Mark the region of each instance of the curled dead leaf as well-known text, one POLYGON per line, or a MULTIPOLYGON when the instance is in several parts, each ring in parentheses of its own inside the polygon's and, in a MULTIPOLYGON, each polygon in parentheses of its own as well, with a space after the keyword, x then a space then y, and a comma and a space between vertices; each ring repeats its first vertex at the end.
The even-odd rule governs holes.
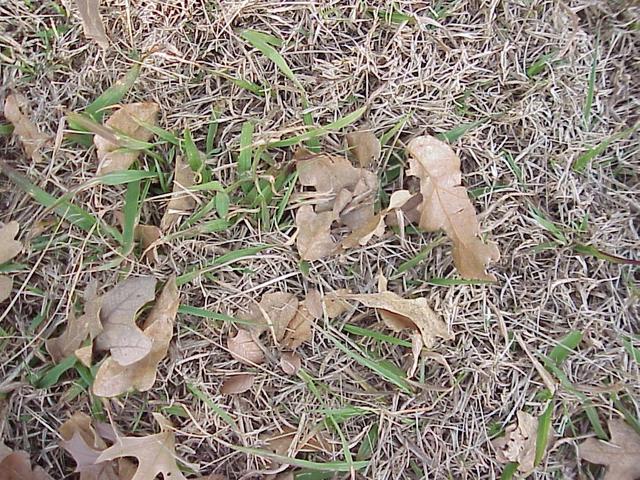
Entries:
POLYGON ((282 432, 267 434, 261 437, 266 443, 269 449, 279 455, 287 455, 291 452, 294 457, 300 452, 332 452, 331 444, 318 432, 306 434, 299 433, 298 430, 290 427, 283 427, 282 432))
POLYGON ((296 226, 299 228, 296 240, 296 245, 301 258, 308 261, 314 261, 333 254, 337 250, 337 245, 331 236, 331 225, 334 219, 333 212, 328 211, 316 214, 310 205, 303 205, 298 210, 296 214, 296 226))
POLYGON ((119 284, 113 289, 103 296, 100 314, 103 330, 96 338, 96 349, 101 350, 110 350, 113 360, 123 366, 132 364, 142 359, 150 352, 152 345, 152 339, 143 332, 136 324, 136 316, 139 309, 155 298, 155 292, 156 278, 148 277, 132 277, 119 284))
POLYGON ((367 168, 371 166, 380 157, 381 151, 381 146, 380 142, 374 134, 370 131, 355 131, 347 134, 346 137, 347 144, 350 151, 357 161, 360 167, 367 168))
POLYGON ((311 340, 313 336, 312 328, 314 321, 322 316, 322 306, 317 304, 321 301, 317 291, 311 290, 304 301, 300 303, 299 307, 295 315, 288 325, 286 333, 281 346, 292 350, 311 340))
POLYGON ((251 388, 255 380, 255 375, 247 373, 240 373, 242 374, 233 375, 226 378, 221 388, 220 393, 224 395, 239 394, 245 392, 251 388))
POLYGON ((431 136, 423 136, 412 139, 407 148, 410 157, 408 175, 420 178, 420 189, 423 199, 420 209, 420 217, 419 226, 428 231, 443 230, 453 243, 453 258, 456 268, 464 278, 485 280, 495 280, 495 276, 485 273, 487 264, 500 258, 496 244, 485 244, 479 237, 479 226, 475 211, 466 190, 461 184, 460 160, 453 150, 445 143, 431 136))
POLYGON ((154 385, 158 365, 166 355, 173 333, 173 326, 180 302, 180 296, 177 286, 175 276, 171 276, 167 281, 158 299, 149 313, 143 326, 143 333, 152 340, 152 347, 146 356, 134 363, 126 365, 121 365, 111 357, 107 358, 100 367, 96 375, 93 387, 94 395, 105 397, 113 397, 133 389, 140 391, 147 391, 154 385))
POLYGON ((447 340, 452 338, 445 323, 433 311, 429 306, 426 298, 404 299, 392 292, 387 291, 373 294, 339 294, 341 298, 357 301, 368 307, 376 309, 387 326, 397 332, 407 329, 417 331, 421 334, 424 345, 428 348, 433 346, 437 337, 447 340))
POLYGON ((239 330, 237 334, 233 337, 229 337, 227 341, 227 347, 233 358, 240 362, 251 366, 262 363, 264 360, 264 354, 261 348, 254 340, 251 333, 245 330, 239 330))
POLYGON ((109 47, 109 40, 106 34, 102 19, 99 10, 100 0, 76 0, 76 4, 82 21, 84 33, 86 37, 95 41, 103 48, 109 47))
POLYGON ((492 441, 493 446, 496 450, 496 457, 499 462, 504 463, 515 462, 519 463, 518 470, 524 473, 531 472, 534 468, 537 436, 538 422, 537 418, 523 411, 517 411, 518 425, 512 424, 506 428, 505 435, 492 441))
POLYGON ((282 352, 280 360, 280 366, 285 374, 290 375, 295 375, 301 367, 301 360, 299 356, 294 352, 282 352))
POLYGON ((48 136, 41 132, 37 127, 30 119, 26 113, 28 102, 24 96, 17 94, 11 94, 6 97, 4 107, 4 116, 14 126, 14 134, 18 136, 27 155, 37 162, 41 161, 42 157, 40 153, 41 148, 48 141, 48 136))
POLYGON ((168 203, 167 208, 161 221, 161 230, 166 231, 176 224, 181 217, 191 212, 195 206, 196 202, 192 194, 187 190, 195 184, 196 177, 195 173, 187 162, 180 156, 175 157, 175 170, 172 196, 168 203))
MULTIPOLYGON (((142 142, 148 142, 154 134, 138 122, 155 125, 159 109, 158 105, 152 102, 142 102, 123 105, 106 121, 105 126, 116 132, 115 139, 120 135, 142 142)), ((95 135, 94 140, 99 162, 98 175, 119 171, 127 170, 137 159, 141 151, 129 149, 114 141, 113 135, 95 135)))
POLYGON ((259 303, 253 305, 250 310, 247 320, 254 322, 256 326, 251 326, 249 329, 259 336, 266 328, 271 330, 277 342, 281 341, 286 333, 287 327, 297 313, 299 303, 295 295, 285 292, 276 292, 263 295, 259 303))

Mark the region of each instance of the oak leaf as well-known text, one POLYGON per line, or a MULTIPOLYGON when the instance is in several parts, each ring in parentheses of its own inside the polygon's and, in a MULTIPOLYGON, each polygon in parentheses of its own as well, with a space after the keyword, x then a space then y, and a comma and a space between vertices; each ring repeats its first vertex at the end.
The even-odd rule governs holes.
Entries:
POLYGON ((236 335, 227 339, 227 347, 232 357, 240 362, 251 366, 262 363, 264 360, 264 353, 260 347, 253 338, 251 332, 240 329, 236 335))
POLYGON ((167 208, 161 221, 161 231, 167 231, 177 223, 180 217, 190 213, 193 209, 196 203, 194 197, 187 190, 195 184, 196 177, 195 173, 187 162, 180 156, 175 157, 175 169, 172 196, 168 203, 167 208))
POLYGON ((252 386, 255 380, 255 375, 247 373, 241 373, 241 374, 230 376, 225 379, 221 388, 220 393, 224 395, 239 394, 249 390, 252 386))
POLYGON ((581 443, 578 450, 579 457, 589 462, 607 466, 607 471, 603 480, 634 480, 640 477, 640 435, 630 426, 620 419, 611 419, 608 424, 611 440, 607 442, 590 438, 581 443))
POLYGON ((36 466, 32 470, 29 453, 22 451, 14 451, 0 443, 0 480, 52 480, 50 476, 40 467, 36 466))
MULTIPOLYGON (((155 124, 159 110, 158 104, 151 102, 142 102, 123 105, 109 117, 105 125, 115 132, 137 141, 146 142, 152 138, 153 132, 142 126, 139 122, 150 124, 155 124)), ((138 158, 140 151, 124 148, 110 136, 94 135, 94 142, 97 152, 99 163, 97 174, 101 175, 118 171, 127 170, 138 158)))
POLYGON ((173 327, 180 301, 180 297, 175 276, 171 276, 167 281, 156 302, 147 317, 143 326, 143 334, 152 340, 151 348, 147 355, 135 363, 124 365, 120 364, 112 357, 107 358, 100 367, 96 375, 93 387, 94 395, 105 397, 113 397, 133 389, 140 391, 149 390, 155 382, 157 367, 166 354, 173 334, 173 327))
POLYGON ((485 244, 479 237, 479 226, 475 211, 466 190, 461 184, 460 160, 451 148, 445 143, 431 136, 423 136, 412 139, 407 148, 410 157, 408 175, 420 178, 420 191, 423 197, 423 201, 420 207, 420 228, 429 231, 443 230, 453 243, 453 260, 457 270, 466 278, 485 280, 496 280, 493 276, 485 272, 488 263, 498 260, 500 256, 496 244, 485 244))
POLYGON ((100 0, 76 0, 76 2, 82 22, 84 33, 86 37, 95 41, 103 48, 107 48, 109 45, 109 40, 106 34, 102 19, 99 10, 100 0))
POLYGON ((14 126, 14 134, 18 136, 22 144, 25 151, 34 161, 38 162, 43 159, 39 151, 48 139, 48 136, 41 132, 25 113, 28 103, 25 97, 19 94, 11 94, 6 97, 4 107, 4 116, 14 126))
MULTIPOLYGON (((15 221, 11 221, 0 228, 0 264, 7 262, 15 257, 23 248, 21 242, 14 240, 19 230, 19 224, 15 221)), ((0 275, 0 302, 2 302, 9 297, 13 286, 13 281, 10 276, 0 275)))
POLYGON ((121 365, 129 365, 138 361, 144 357, 150 352, 153 340, 136 325, 136 316, 139 309, 155 298, 155 291, 156 279, 149 276, 145 277, 132 277, 119 284, 113 289, 103 296, 100 314, 103 330, 96 338, 96 349, 101 350, 110 350, 113 359, 121 365))
POLYGON ((493 446, 496 450, 497 460, 502 463, 517 462, 519 471, 525 473, 532 471, 535 467, 534 463, 535 459, 537 438, 538 422, 537 418, 523 411, 517 411, 518 422, 517 426, 513 424, 507 427, 505 435, 492 441, 493 446))
POLYGON ((103 298, 97 294, 98 285, 96 281, 92 281, 87 288, 84 294, 85 305, 83 315, 76 317, 74 313, 73 308, 70 310, 68 322, 65 331, 58 337, 52 338, 46 341, 46 349, 55 361, 58 362, 81 349, 79 357, 83 364, 91 364, 92 349, 91 345, 81 348, 82 343, 89 337, 91 342, 102 332, 103 328, 100 319, 100 311, 102 307, 103 298))
POLYGON ((387 291, 373 294, 337 294, 340 298, 357 301, 368 307, 376 309, 387 326, 397 332, 407 329, 417 331, 421 334, 423 343, 428 348, 433 346, 437 337, 447 340, 452 338, 445 323, 433 311, 429 306, 426 298, 404 299, 392 292, 387 291))
POLYGON ((374 134, 370 131, 355 131, 347 134, 346 137, 347 144, 351 154, 354 156, 361 168, 368 168, 380 157, 381 151, 381 146, 380 142, 374 134))
POLYGON ((162 474, 164 480, 186 480, 176 463, 175 442, 175 436, 171 428, 170 422, 161 415, 154 412, 153 417, 161 427, 160 433, 143 437, 119 437, 112 446, 101 453, 96 461, 101 462, 118 459, 124 457, 135 457, 138 461, 138 466, 135 474, 130 480, 146 480, 155 479, 157 475, 162 474))

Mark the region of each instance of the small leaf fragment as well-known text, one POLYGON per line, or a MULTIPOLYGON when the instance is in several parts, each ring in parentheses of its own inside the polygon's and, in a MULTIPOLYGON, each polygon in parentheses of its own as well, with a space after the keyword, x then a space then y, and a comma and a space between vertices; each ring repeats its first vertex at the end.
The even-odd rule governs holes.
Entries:
POLYGON ((175 160, 175 170, 172 196, 168 203, 167 208, 161 222, 160 226, 162 231, 166 231, 176 224, 181 217, 190 213, 193 209, 196 203, 194 197, 187 190, 194 185, 196 180, 195 173, 191 168, 187 162, 185 162, 182 156, 177 156, 175 160))
POLYGON ((12 259, 20 253, 23 247, 21 243, 15 239, 16 236, 19 230, 19 224, 15 221, 11 221, 0 228, 0 265, 12 259))
POLYGON ((239 330, 235 336, 227 338, 227 347, 233 358, 240 362, 251 366, 262 363, 264 360, 264 354, 261 348, 253 339, 251 332, 244 330, 239 330))
POLYGON ((221 388, 220 393, 226 395, 239 394, 245 392, 251 388, 255 380, 255 375, 247 373, 241 373, 241 374, 230 376, 226 378, 221 388))
POLYGON ((303 260, 312 261, 318 260, 332 254, 336 251, 337 245, 332 238, 330 232, 334 217, 333 212, 328 211, 316 214, 310 205, 304 205, 298 209, 296 216, 296 224, 299 230, 296 240, 296 245, 300 255, 303 260))
POLYGON ((8 298, 10 297, 12 291, 13 285, 13 280, 11 277, 4 275, 0 275, 0 303, 4 302, 8 298))
POLYGON ((42 160, 40 150, 47 141, 49 137, 41 132, 37 127, 24 112, 29 104, 24 96, 17 94, 11 94, 6 97, 4 107, 4 115, 9 122, 14 126, 14 134, 18 136, 26 153, 33 161, 38 162, 42 160))
POLYGON ((106 34, 103 22, 99 10, 100 0, 76 0, 76 4, 82 21, 84 33, 87 38, 92 39, 101 47, 105 50, 109 45, 109 39, 106 34))
POLYGON ((534 463, 535 459, 538 423, 537 418, 523 411, 517 411, 518 422, 517 426, 513 424, 507 427, 506 432, 504 436, 493 440, 492 444, 496 450, 497 460, 502 463, 518 462, 518 471, 525 473, 530 473, 535 467, 534 463))
POLYGON ((295 375, 301 367, 301 359, 299 355, 294 352, 283 352, 281 355, 280 366, 285 374, 290 375, 295 375))
POLYGON ((263 295, 259 303, 252 306, 247 319, 256 323, 256 327, 251 327, 250 330, 259 335, 266 329, 271 329, 277 342, 282 340, 285 334, 287 327, 295 316, 298 309, 299 302, 293 294, 285 292, 275 292, 263 295))
POLYGON ((374 134, 370 131, 354 131, 356 132, 351 132, 346 135, 346 140, 350 151, 353 155, 361 168, 369 168, 373 163, 379 159, 381 152, 381 146, 380 142, 374 134))

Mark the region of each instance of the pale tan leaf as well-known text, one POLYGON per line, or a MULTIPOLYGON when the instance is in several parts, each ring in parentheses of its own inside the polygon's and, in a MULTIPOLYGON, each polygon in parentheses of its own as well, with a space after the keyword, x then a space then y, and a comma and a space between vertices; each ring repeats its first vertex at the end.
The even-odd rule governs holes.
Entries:
MULTIPOLYGON (((81 347, 82 343, 88 338, 92 341, 101 333, 102 329, 100 314, 103 298, 97 294, 98 285, 96 281, 92 281, 87 288, 84 294, 85 305, 84 306, 84 314, 77 318, 71 308, 65 331, 58 337, 50 339, 46 341, 46 349, 55 361, 58 362, 72 354, 81 347)), ((88 356, 90 362, 92 350, 89 345, 89 351, 82 352, 85 357, 88 356)))
POLYGON ((381 151, 381 144, 375 135, 370 131, 354 131, 356 132, 351 132, 346 135, 347 144, 350 151, 358 162, 359 166, 363 168, 368 168, 380 157, 381 151))
POLYGON ((513 424, 507 427, 505 431, 505 435, 492 441, 493 446, 496 450, 496 456, 498 461, 502 463, 516 462, 519 463, 518 470, 524 473, 528 473, 534 469, 534 464, 536 448, 538 422, 537 418, 523 411, 517 411, 518 425, 513 424))
POLYGON ((147 225, 141 224, 136 226, 134 233, 135 239, 140 241, 143 250, 148 261, 153 262, 158 262, 157 246, 157 242, 162 236, 162 232, 160 228, 154 225, 147 225))
POLYGON ((265 330, 271 330, 277 342, 279 342, 284 338, 287 327, 296 314, 299 302, 296 297, 292 294, 284 292, 276 292, 263 295, 259 303, 253 304, 246 318, 256 324, 248 328, 258 336, 265 330))
POLYGON ((74 354, 79 361, 88 368, 92 368, 93 352, 93 345, 87 345, 87 346, 79 348, 74 351, 74 354))
POLYGON ((640 478, 640 435, 630 426, 621 419, 611 419, 608 424, 611 440, 606 442, 591 437, 579 445, 579 457, 591 463, 607 466, 607 471, 603 480, 635 480, 640 478))
POLYGON ((310 289, 307 293, 305 297, 304 304, 313 318, 317 319, 321 318, 323 314, 322 297, 320 293, 317 289, 310 289))
POLYGON ((18 136, 22 144, 25 151, 34 161, 38 162, 43 159, 39 151, 48 139, 48 136, 41 132, 25 113, 26 112, 28 103, 24 96, 17 94, 10 94, 5 98, 4 112, 4 116, 14 126, 14 134, 18 136))
POLYGON ((227 341, 227 347, 233 358, 247 365, 254 365, 262 363, 264 360, 264 354, 261 348, 253 339, 251 332, 244 330, 239 330, 237 334, 233 337, 229 337, 227 341))
POLYGON ((333 212, 329 211, 316 214, 310 205, 303 205, 298 210, 296 214, 296 225, 299 229, 296 241, 297 248, 300 255, 303 260, 312 261, 318 260, 332 254, 336 251, 337 245, 332 238, 330 233, 333 220, 333 212))
POLYGON ((76 4, 82 21, 84 33, 86 37, 95 41, 103 48, 107 48, 109 45, 109 39, 106 34, 105 30, 99 10, 100 0, 76 0, 76 4))
POLYGON ((407 378, 412 378, 415 374, 417 370, 420 357, 424 345, 423 341, 422 336, 419 332, 415 332, 411 334, 412 354, 412 363, 407 373, 407 378))
POLYGON ((74 459, 76 463, 76 472, 80 472, 80 480, 119 480, 116 463, 110 462, 96 462, 100 454, 107 446, 103 439, 97 434, 91 423, 91 418, 83 413, 76 413, 61 426, 60 425, 59 432, 62 437, 61 445, 74 459))
POLYGON ((297 348, 306 342, 311 340, 313 336, 312 328, 314 317, 309 311, 306 302, 302 302, 299 307, 295 315, 289 324, 287 328, 286 334, 282 342, 283 348, 293 349, 297 348))
POLYGON ((341 294, 340 297, 357 301, 368 307, 376 309, 387 326, 395 331, 410 330, 417 330, 421 334, 424 345, 428 348, 433 346, 437 337, 447 340, 452 338, 448 331, 447 326, 430 308, 426 298, 404 299, 391 291, 372 294, 341 294))
POLYGON ((325 296, 324 300, 325 310, 329 319, 337 318, 337 317, 351 308, 350 304, 341 297, 350 294, 349 290, 345 289, 339 289, 330 294, 325 296))
POLYGON ((131 480, 149 480, 154 479, 161 473, 165 480, 186 480, 176 463, 175 442, 175 436, 168 421, 158 413, 153 416, 162 428, 160 433, 143 437, 119 437, 113 445, 101 453, 97 461, 102 462, 127 457, 135 457, 138 461, 138 467, 136 473, 131 480))
POLYGON ((390 198, 388 207, 387 208, 388 211, 392 210, 399 209, 405 206, 414 196, 410 191, 406 190, 399 190, 393 192, 390 198))
POLYGON ((381 237, 385 231, 384 215, 380 213, 370 218, 361 226, 353 230, 351 234, 344 239, 341 244, 341 247, 345 249, 352 248, 358 246, 365 246, 374 236, 381 237))
POLYGON ((1 303, 10 297, 13 286, 13 281, 11 277, 4 275, 0 275, 0 303, 1 303))
POLYGON ((23 451, 13 451, 0 443, 0 480, 52 480, 50 476, 41 468, 37 466, 32 469, 29 454, 23 451))
POLYGON ((186 190, 195 184, 196 177, 195 173, 187 162, 180 156, 176 156, 175 163, 175 170, 172 196, 168 203, 167 208, 161 222, 161 230, 166 231, 176 224, 181 216, 191 213, 196 203, 194 197, 186 190))
MULTIPOLYGON (((105 125, 118 133, 130 138, 143 142, 149 141, 153 135, 151 131, 141 125, 136 120, 155 126, 159 109, 158 105, 152 102, 142 102, 123 105, 109 117, 105 125)), ((112 172, 126 170, 135 162, 140 154, 139 150, 124 149, 117 143, 100 135, 94 135, 94 141, 99 161, 98 176, 112 172)))
POLYGON ((239 394, 249 390, 252 386, 255 380, 255 375, 247 373, 241 373, 241 374, 230 376, 226 378, 221 388, 220 393, 224 395, 239 394))
POLYGON ((421 136, 413 139, 408 146, 410 168, 407 173, 420 179, 420 190, 424 200, 420 208, 420 227, 428 231, 443 230, 453 243, 453 257, 455 266, 463 277, 473 279, 496 280, 493 276, 485 272, 487 264, 500 258, 496 244, 484 244, 479 237, 479 226, 475 211, 466 190, 461 184, 460 160, 451 148, 445 143, 431 136, 421 136))
POLYGON ((152 340, 151 350, 145 357, 134 363, 127 365, 121 365, 111 357, 106 359, 97 372, 93 387, 94 394, 104 397, 113 397, 133 389, 140 391, 147 391, 154 385, 158 365, 166 355, 173 333, 173 327, 180 301, 175 275, 168 279, 158 299, 147 317, 143 326, 145 335, 152 340))
POLYGON ((350 202, 339 212, 338 221, 353 231, 365 225, 374 214, 374 204, 378 189, 378 180, 376 175, 366 170, 362 170, 363 176, 355 185, 352 192, 353 196, 350 202))
POLYGON ((280 362, 280 366, 285 374, 290 375, 295 375, 301 367, 301 358, 294 352, 282 352, 280 362))
POLYGON ((15 221, 11 221, 0 228, 0 265, 11 260, 20 253, 23 247, 21 243, 15 239, 16 236, 19 230, 19 224, 15 221))
POLYGON ((291 452, 295 458, 298 452, 330 452, 332 449, 330 444, 320 433, 300 434, 296 429, 289 427, 284 427, 281 432, 263 435, 261 437, 266 443, 269 449, 279 455, 287 455, 291 452))

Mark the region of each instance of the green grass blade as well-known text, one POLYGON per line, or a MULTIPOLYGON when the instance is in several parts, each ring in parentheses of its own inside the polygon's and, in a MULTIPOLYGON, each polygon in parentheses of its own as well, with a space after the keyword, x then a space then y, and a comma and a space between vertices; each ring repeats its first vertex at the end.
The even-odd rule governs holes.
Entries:
POLYGON ((544 230, 546 230, 553 235, 557 241, 564 245, 568 244, 568 241, 562 230, 552 221, 539 209, 533 206, 534 205, 529 205, 530 213, 535 222, 539 224, 544 230))
POLYGON ((312 470, 339 472, 348 472, 352 470, 358 470, 368 467, 369 461, 356 461, 352 462, 340 461, 326 462, 322 463, 299 459, 283 455, 280 455, 267 450, 233 445, 228 445, 233 449, 241 452, 271 459, 283 464, 291 465, 312 470))
POLYGON ((549 63, 556 57, 557 53, 555 52, 551 52, 543 55, 529 66, 526 71, 526 76, 530 79, 538 75, 544 71, 549 63))
POLYGON ((267 89, 263 86, 242 78, 235 77, 224 72, 219 70, 212 70, 211 73, 212 73, 232 82, 232 83, 240 88, 247 90, 256 95, 260 97, 264 97, 267 89))
POLYGON ((491 284, 496 282, 488 280, 473 280, 463 279, 449 278, 433 277, 420 283, 425 283, 430 285, 441 286, 446 286, 469 285, 476 285, 491 284))
POLYGON ((596 73, 598 54, 598 47, 597 42, 594 50, 592 63, 588 80, 588 85, 583 112, 584 125, 587 129, 590 127, 591 119, 591 113, 594 96, 595 86, 596 73))
POLYGON ((561 366, 562 364, 571 353, 575 353, 575 350, 580 343, 583 337, 583 333, 579 331, 575 330, 565 336, 550 352, 547 357, 557 366, 561 366))
POLYGON ((3 136, 8 136, 12 134, 14 130, 14 126, 10 124, 0 123, 0 135, 3 136))
POLYGON ((553 399, 551 399, 545 410, 538 420, 538 425, 536 443, 536 449, 534 463, 535 467, 539 465, 545 453, 549 438, 549 435, 551 431, 552 416, 555 403, 553 399))
POLYGON ((575 244, 573 247, 574 251, 579 254, 588 256, 592 256, 600 260, 607 261, 614 264, 640 265, 640 260, 630 259, 610 254, 597 249, 591 245, 575 244))
POLYGON ((44 389, 48 388, 58 383, 59 380, 62 375, 69 370, 73 369, 77 361, 75 356, 71 355, 56 365, 48 369, 41 375, 36 378, 32 383, 35 388, 44 389))
POLYGON ((212 399, 205 393, 199 389, 193 384, 187 383, 187 388, 189 392, 204 403, 217 415, 228 425, 235 431, 240 431, 237 424, 233 418, 225 411, 220 407, 214 403, 212 399))
POLYGON ((278 204, 274 221, 276 225, 280 225, 283 216, 292 194, 295 189, 298 176, 298 172, 296 171, 290 175, 288 180, 289 184, 286 191, 282 198, 278 204))
POLYGON ((225 191, 221 191, 216 194, 215 199, 215 206, 217 214, 223 219, 227 217, 229 213, 230 203, 230 197, 225 191))
POLYGON ((123 236, 121 252, 123 257, 127 257, 132 252, 134 245, 135 233, 140 205, 139 205, 141 186, 139 181, 135 181, 128 184, 123 211, 123 236))
POLYGON ((296 86, 302 90, 302 86, 301 85, 283 57, 274 47, 273 45, 279 47, 282 45, 282 41, 271 36, 252 30, 245 30, 241 33, 241 37, 262 53, 266 57, 272 61, 283 74, 293 82, 296 86))
MULTIPOLYGON (((254 129, 253 123, 247 120, 242 127, 240 137, 240 143, 237 164, 239 178, 246 178, 246 175, 251 171, 253 155, 252 145, 254 129)), ((244 184, 242 189, 246 191, 251 188, 251 184, 244 184)))
POLYGON ((204 273, 223 265, 232 263, 241 259, 253 256, 269 247, 269 245, 258 245, 260 246, 250 247, 230 252, 219 257, 201 267, 193 269, 178 277, 176 281, 178 286, 185 284, 204 273))
POLYGON ((136 82, 143 64, 136 63, 131 68, 123 77, 106 90, 85 108, 84 112, 89 115, 98 122, 102 120, 104 109, 120 102, 136 82))
POLYGON ((504 468, 502 473, 500 477, 500 480, 512 480, 516 472, 519 465, 519 464, 515 462, 512 462, 507 464, 504 468))
POLYGON ((370 458, 372 454, 374 449, 377 444, 379 436, 379 427, 377 423, 374 423, 362 440, 356 455, 356 461, 364 460, 370 458))
POLYGON ((203 166, 204 166, 200 152, 194 142, 191 133, 188 128, 184 130, 183 138, 182 149, 186 157, 188 163, 191 168, 194 172, 202 172, 203 166))
POLYGON ((213 152, 214 148, 215 138, 217 134, 219 126, 219 120, 221 115, 221 111, 217 108, 213 108, 212 111, 207 130, 207 134, 205 144, 205 152, 208 158, 213 152))
POLYGON ((396 124, 382 135, 380 139, 380 142, 382 146, 386 145, 403 129, 410 117, 411 117, 412 113, 408 113, 403 115, 396 124))
POLYGON ((364 113, 367 107, 362 107, 357 110, 325 126, 312 129, 302 134, 282 140, 270 143, 269 146, 278 148, 279 147, 285 147, 295 145, 315 137, 321 137, 333 131, 339 130, 357 121, 364 113))
POLYGON ((579 156, 572 167, 573 170, 578 173, 583 172, 593 159, 602 154, 611 144, 628 136, 635 132, 640 126, 640 122, 632 127, 624 130, 604 140, 597 145, 591 148, 579 156))
POLYGON ((143 180, 145 179, 158 178, 157 172, 152 172, 140 170, 128 170, 124 171, 118 171, 109 173, 96 177, 87 183, 93 183, 112 186, 120 185, 143 180))
POLYGON ((488 120, 484 119, 460 125, 449 130, 438 134, 436 136, 439 140, 444 141, 450 143, 454 143, 469 131, 482 124, 488 120))
POLYGON ((623 337, 622 341, 624 349, 625 349, 630 357, 636 364, 640 365, 640 350, 635 347, 632 342, 631 338, 627 337, 623 337))
POLYGON ((378 332, 364 328, 349 324, 344 324, 343 330, 349 333, 369 338, 372 338, 379 341, 411 348, 412 346, 411 342, 378 332))
POLYGON ((397 269, 391 278, 396 278, 401 275, 405 272, 412 269, 424 261, 435 247, 441 244, 446 240, 444 236, 442 236, 435 240, 428 245, 412 258, 400 264, 397 269))

